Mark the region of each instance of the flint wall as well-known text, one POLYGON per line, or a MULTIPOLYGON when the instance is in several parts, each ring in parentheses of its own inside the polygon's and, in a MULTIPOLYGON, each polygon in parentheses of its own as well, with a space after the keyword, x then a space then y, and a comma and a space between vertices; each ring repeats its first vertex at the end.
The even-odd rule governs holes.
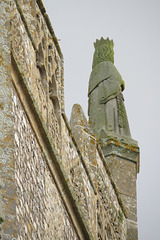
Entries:
POLYGON ((2 52, 0 66, 1 84, 0 107, 1 147, 0 145, 1 157, 0 162, 2 171, 1 176, 0 215, 1 221, 0 234, 2 239, 110 239, 126 239, 126 231, 125 210, 109 172, 104 166, 104 159, 103 154, 94 137, 88 125, 82 110, 78 105, 73 106, 71 126, 65 116, 64 97, 63 57, 48 17, 41 1, 27 0, 5 0, 1 5, 1 17, 0 26, 2 30, 1 43, 2 52))

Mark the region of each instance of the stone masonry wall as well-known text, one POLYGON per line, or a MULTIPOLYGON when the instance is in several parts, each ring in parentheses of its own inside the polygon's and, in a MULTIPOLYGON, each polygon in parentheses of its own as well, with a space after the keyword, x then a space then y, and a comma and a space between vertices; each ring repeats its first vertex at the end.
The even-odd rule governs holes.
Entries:
POLYGON ((15 240, 16 234, 16 206, 15 201, 16 195, 15 172, 14 147, 14 120, 12 112, 12 93, 11 70, 11 65, 10 42, 10 1, 5 0, 0 3, 0 57, 0 239, 3 239, 2 234, 2 230, 3 232, 4 239, 9 239, 15 240))
POLYGON ((96 228, 97 235, 97 239, 126 239, 126 225, 123 206, 114 186, 109 176, 110 175, 109 170, 107 173, 104 164, 104 157, 102 152, 100 148, 98 147, 96 139, 89 126, 80 105, 76 104, 72 108, 71 123, 73 136, 74 136, 82 154, 87 170, 94 187, 95 191, 97 195, 97 209, 96 214, 97 230, 96 228))
POLYGON ((45 157, 40 148, 34 133, 28 121, 27 117, 15 92, 13 94, 13 103, 15 118, 15 148, 16 170, 17 194, 17 209, 16 207, 17 221, 18 239, 32 240, 49 239, 78 239, 62 200, 54 181, 53 177, 48 168, 45 157))
POLYGON ((34 1, 11 1, 11 14, 12 54, 17 65, 21 75, 24 79, 26 81, 26 85, 32 96, 36 106, 43 120, 44 124, 47 129, 49 134, 52 139, 55 146, 59 154, 61 149, 60 142, 60 113, 64 107, 63 84, 63 66, 62 68, 63 61, 58 52, 54 42, 51 34, 46 24, 44 17, 41 12, 38 4, 34 1))
POLYGON ((125 209, 109 173, 104 165, 104 156, 89 126, 80 106, 74 106, 72 113, 71 124, 67 120, 64 110, 64 90, 63 67, 63 57, 43 4, 40 0, 3 0, 4 19, 0 23, 1 28, 5 30, 1 37, 2 53, 0 69, 1 80, 0 111, 1 143, 0 147, 1 155, 0 163, 2 167, 0 197, 0 232, 2 240, 51 239, 76 239, 91 239, 126 240, 126 218, 125 209))

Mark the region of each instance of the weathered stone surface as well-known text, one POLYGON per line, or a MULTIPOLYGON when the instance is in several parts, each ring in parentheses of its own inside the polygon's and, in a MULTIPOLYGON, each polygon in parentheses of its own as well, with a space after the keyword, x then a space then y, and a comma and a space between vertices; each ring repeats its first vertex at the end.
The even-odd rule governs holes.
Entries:
MULTIPOLYGON (((116 240, 137 239, 136 216, 136 200, 135 181, 138 170, 138 150, 137 143, 130 139, 129 128, 126 126, 126 134, 131 144, 129 148, 125 143, 124 135, 116 146, 114 141, 119 139, 116 131, 111 131, 116 139, 104 139, 104 134, 99 146, 95 135, 91 132, 95 130, 88 123, 80 106, 74 104, 71 120, 71 128, 64 112, 64 91, 63 68, 63 57, 53 30, 41 0, 14 0, 10 1, 6 0, 1 3, 1 12, 0 26, 1 30, 0 45, 2 52, 0 56, 0 75, 1 79, 0 86, 0 165, 1 169, 0 182, 0 236, 3 240, 30 239, 36 240, 65 239, 97 240, 102 239, 116 240)), ((124 87, 122 79, 120 75, 113 65, 113 43, 107 40, 109 44, 107 49, 108 53, 102 54, 106 47, 99 46, 99 41, 95 44, 100 54, 95 53, 93 64, 94 69, 103 69, 106 59, 112 63, 107 65, 106 70, 114 73, 112 77, 112 87, 108 89, 108 82, 105 83, 105 89, 109 95, 101 96, 101 104, 108 104, 109 100, 112 102, 109 107, 109 112, 117 104, 118 120, 113 119, 113 115, 108 117, 110 124, 116 126, 123 124, 119 116, 124 114, 123 100, 119 91, 119 87, 124 87), (110 99, 110 91, 115 98, 114 91, 118 100, 110 99), (118 78, 116 83, 114 86, 114 78, 118 78)), ((108 73, 102 71, 97 79, 93 73, 90 94, 101 84, 108 73)))
MULTIPOLYGON (((139 171, 139 152, 138 143, 134 140, 131 137, 129 126, 122 93, 124 89, 124 82, 121 76, 113 64, 114 63, 113 42, 112 40, 100 38, 102 39, 96 41, 95 45, 95 51, 93 61, 92 70, 89 82, 89 92, 88 90, 89 104, 88 110, 89 118, 89 122, 97 139, 100 144, 105 157, 105 163, 106 169, 109 169, 116 188, 118 190, 120 198, 126 210, 126 217, 135 224, 137 220, 136 184, 137 174, 139 171)), ((137 229, 132 233, 133 228, 129 227, 127 231, 128 239, 137 239, 137 229)))
POLYGON ((129 195, 120 194, 120 196, 123 202, 127 212, 127 216, 129 220, 130 219, 133 221, 137 222, 137 199, 135 195, 135 198, 128 196, 129 195))
MULTIPOLYGON (((31 40, 28 28, 26 28, 25 22, 17 8, 16 2, 12 1, 11 27, 12 39, 12 53, 15 61, 18 67, 18 69, 26 84, 26 86, 32 97, 35 105, 41 116, 57 150, 60 155, 60 141, 60 114, 63 109, 64 102, 63 89, 63 61, 59 55, 52 37, 45 22, 44 18, 37 4, 35 4, 36 10, 36 23, 38 27, 39 31, 36 31, 38 35, 37 43, 39 48, 35 49, 31 40)), ((25 6, 26 7, 30 8, 29 1, 26 1, 25 6)), ((27 21, 29 21, 29 13, 27 15, 27 21)))
POLYGON ((11 63, 10 40, 10 1, 6 0, 1 1, 0 12, 0 27, 1 31, 0 38, 0 220, 0 238, 4 240, 9 239, 15 239, 16 235, 16 217, 15 213, 16 209, 15 202, 15 195, 16 191, 15 180, 14 150, 14 141, 13 137, 14 133, 14 121, 12 111, 12 88, 13 88, 11 80, 11 63))
POLYGON ((129 240, 138 239, 138 235, 137 224, 136 222, 133 222, 129 220, 127 220, 127 235, 126 240, 129 240))
MULTIPOLYGON (((118 190, 121 199, 124 206, 125 206, 127 219, 131 220, 135 224, 137 224, 137 201, 136 186, 137 174, 139 171, 139 149, 135 141, 132 141, 133 145, 129 145, 113 139, 102 141, 101 142, 101 146, 105 156, 105 162, 107 169, 108 167, 111 173, 111 176, 118 190)), ((133 234, 131 233, 130 232, 131 228, 129 227, 127 231, 127 235, 133 234)), ((137 232, 136 234, 137 228, 134 232, 135 236, 136 236, 137 232)), ((134 239, 138 239, 138 236, 134 239)))
POLYGON ((106 162, 112 174, 112 176, 120 192, 121 193, 125 195, 130 196, 134 198, 136 198, 136 164, 132 162, 125 160, 127 159, 122 159, 115 156, 108 156, 110 157, 106 157, 106 162))
POLYGON ((125 218, 122 212, 123 211, 119 205, 118 199, 118 195, 115 191, 110 179, 107 174, 103 162, 103 157, 98 150, 97 146, 97 142, 95 137, 92 132, 88 124, 80 105, 77 104, 73 106, 70 123, 71 121, 72 132, 78 146, 81 152, 90 178, 94 186, 94 190, 97 196, 97 213, 96 217, 97 227, 96 225, 97 231, 97 239, 125 239, 126 235, 125 228, 125 218))
POLYGON ((73 189, 73 193, 75 194, 75 199, 78 205, 84 219, 90 230, 94 237, 95 239, 96 227, 96 213, 94 209, 96 209, 96 198, 92 185, 92 183, 88 176, 88 173, 83 163, 82 156, 77 150, 74 139, 73 140, 71 136, 64 121, 62 123, 62 140, 63 138, 62 147, 62 165, 64 168, 66 172, 67 178, 68 176, 68 181, 71 185, 73 189))
POLYGON ((108 39, 108 37, 105 41, 102 37, 101 39, 96 41, 95 46, 95 50, 93 62, 92 70, 89 82, 89 92, 88 90, 89 103, 88 112, 89 116, 89 120, 97 139, 99 140, 107 137, 120 135, 121 137, 125 136, 130 138, 130 131, 127 117, 125 107, 123 102, 124 102, 123 96, 121 92, 124 90, 124 82, 121 76, 113 64, 114 60, 113 53, 113 41, 108 39))
POLYGON ((63 202, 55 184, 54 180, 49 170, 43 153, 41 150, 29 123, 27 117, 15 92, 14 91, 13 99, 15 119, 15 148, 16 170, 17 194, 17 207, 16 209, 17 219, 18 239, 57 239, 78 239, 74 229, 71 223, 67 212, 64 206, 63 202))

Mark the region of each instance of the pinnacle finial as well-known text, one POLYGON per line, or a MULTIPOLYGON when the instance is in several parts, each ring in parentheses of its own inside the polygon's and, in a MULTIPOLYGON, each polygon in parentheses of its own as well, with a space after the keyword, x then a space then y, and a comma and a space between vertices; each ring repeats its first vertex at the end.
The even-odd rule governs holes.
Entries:
POLYGON ((96 43, 95 41, 94 46, 96 48, 104 44, 109 46, 113 48, 114 46, 113 40, 109 40, 109 38, 105 39, 104 39, 102 36, 100 40, 96 39, 96 43))
POLYGON ((109 38, 105 39, 102 36, 100 40, 96 39, 96 42, 94 43, 95 51, 94 55, 92 68, 93 68, 98 64, 101 62, 108 61, 112 62, 113 64, 114 62, 114 51, 113 49, 114 45, 113 40, 109 40, 109 38))

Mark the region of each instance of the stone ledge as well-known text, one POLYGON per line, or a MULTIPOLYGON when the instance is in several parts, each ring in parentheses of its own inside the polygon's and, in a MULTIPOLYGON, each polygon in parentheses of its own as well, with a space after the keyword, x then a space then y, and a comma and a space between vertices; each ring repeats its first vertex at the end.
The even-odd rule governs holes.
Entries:
POLYGON ((138 144, 136 147, 136 145, 134 146, 124 142, 123 144, 122 142, 109 138, 111 139, 106 139, 100 142, 100 145, 104 154, 105 157, 112 155, 114 155, 124 159, 132 162, 136 164, 137 166, 137 173, 139 173, 139 149, 138 144))

